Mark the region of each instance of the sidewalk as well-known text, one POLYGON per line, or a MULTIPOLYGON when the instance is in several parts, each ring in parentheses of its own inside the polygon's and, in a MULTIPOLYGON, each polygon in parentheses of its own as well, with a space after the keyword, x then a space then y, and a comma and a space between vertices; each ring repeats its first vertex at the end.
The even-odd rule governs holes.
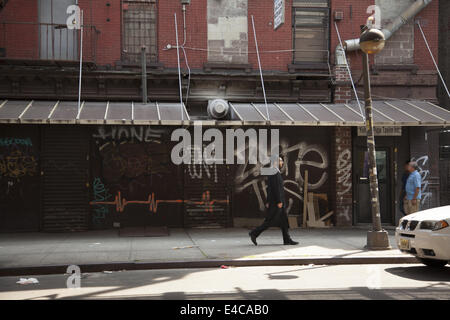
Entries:
POLYGON ((254 246, 250 241, 247 229, 231 228, 229 229, 170 229, 170 235, 163 237, 119 237, 117 230, 95 231, 59 234, 49 233, 28 233, 0 234, 0 275, 23 272, 37 274, 41 273, 60 272, 72 264, 83 266, 82 271, 136 269, 199 267, 215 267, 223 264, 235 266, 246 265, 284 265, 307 264, 348 264, 371 263, 411 263, 416 262, 415 258, 401 253, 396 247, 393 230, 389 231, 392 250, 380 251, 368 251, 363 248, 366 242, 366 229, 301 229, 291 230, 292 237, 301 243, 297 246, 282 246, 281 231, 269 229, 258 238, 258 246, 254 246))

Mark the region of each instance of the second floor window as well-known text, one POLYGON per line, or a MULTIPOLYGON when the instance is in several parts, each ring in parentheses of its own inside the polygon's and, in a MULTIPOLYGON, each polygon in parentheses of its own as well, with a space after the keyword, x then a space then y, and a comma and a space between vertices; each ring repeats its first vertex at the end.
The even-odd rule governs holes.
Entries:
POLYGON ((122 58, 126 63, 138 64, 141 60, 141 48, 144 44, 147 48, 147 62, 157 62, 157 15, 156 0, 136 0, 134 1, 122 1, 123 15, 122 30, 123 34, 122 41, 122 58))
POLYGON ((329 48, 329 4, 328 0, 294 0, 293 5, 293 22, 294 48, 295 50, 293 59, 295 64, 311 63, 322 64, 328 64, 329 48))

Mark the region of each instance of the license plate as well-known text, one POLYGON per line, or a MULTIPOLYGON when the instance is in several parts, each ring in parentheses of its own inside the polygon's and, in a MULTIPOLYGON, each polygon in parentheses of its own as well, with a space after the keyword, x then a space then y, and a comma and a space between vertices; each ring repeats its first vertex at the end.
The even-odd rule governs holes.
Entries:
POLYGON ((410 248, 410 241, 409 239, 405 239, 401 238, 399 242, 399 248, 405 250, 409 250, 410 248))

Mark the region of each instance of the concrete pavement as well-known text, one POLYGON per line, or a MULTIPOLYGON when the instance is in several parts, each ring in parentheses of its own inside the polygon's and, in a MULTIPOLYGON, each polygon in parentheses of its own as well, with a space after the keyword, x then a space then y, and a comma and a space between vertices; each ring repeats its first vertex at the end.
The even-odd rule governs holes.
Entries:
MULTIPOLYGON (((82 273, 79 289, 67 289, 68 275, 47 275, 35 276, 40 283, 25 285, 16 284, 18 277, 0 277, 0 299, 149 299, 190 300, 227 299, 232 300, 297 299, 329 299, 333 300, 356 299, 399 299, 403 300, 432 299, 450 300, 450 267, 439 269, 433 269, 417 264, 398 264, 394 265, 342 265, 328 266, 324 265, 302 266, 239 267, 235 268, 151 270, 129 271, 106 273, 82 273)), ((177 318, 173 308, 165 314, 165 318, 177 318)))
POLYGON ((29 273, 34 274, 60 272, 69 265, 73 264, 87 267, 90 272, 105 270, 170 268, 191 267, 214 267, 223 264, 239 266, 271 265, 320 264, 391 263, 416 263, 415 258, 401 253, 396 247, 393 230, 389 231, 391 246, 395 249, 382 251, 368 251, 363 248, 366 242, 366 230, 357 228, 341 229, 299 229, 291 230, 292 237, 301 243, 297 246, 282 246, 281 231, 274 229, 268 230, 258 238, 258 246, 254 246, 249 239, 247 229, 239 228, 227 229, 171 229, 168 237, 119 237, 117 230, 94 231, 75 233, 28 233, 0 234, 0 275, 29 273))

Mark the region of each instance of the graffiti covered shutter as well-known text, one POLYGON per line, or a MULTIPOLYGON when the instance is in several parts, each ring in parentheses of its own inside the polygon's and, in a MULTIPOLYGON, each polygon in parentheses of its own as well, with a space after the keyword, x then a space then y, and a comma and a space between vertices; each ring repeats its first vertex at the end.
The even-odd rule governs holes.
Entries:
POLYGON ((40 199, 39 154, 40 143, 39 134, 39 127, 35 126, 25 126, 3 125, 0 128, 0 231, 39 231, 39 207, 40 199))
MULTIPOLYGON (((227 227, 231 226, 231 219, 229 207, 229 203, 231 190, 229 181, 230 173, 230 166, 223 164, 207 164, 203 162, 198 164, 184 164, 184 227, 227 227)), ((192 150, 192 160, 194 157, 194 150, 192 150)))
POLYGON ((42 202, 43 208, 43 217, 42 226, 44 231, 80 231, 88 229, 88 153, 89 147, 88 130, 84 128, 68 126, 49 126, 44 129, 43 146, 42 171, 43 175, 43 198, 42 202))

